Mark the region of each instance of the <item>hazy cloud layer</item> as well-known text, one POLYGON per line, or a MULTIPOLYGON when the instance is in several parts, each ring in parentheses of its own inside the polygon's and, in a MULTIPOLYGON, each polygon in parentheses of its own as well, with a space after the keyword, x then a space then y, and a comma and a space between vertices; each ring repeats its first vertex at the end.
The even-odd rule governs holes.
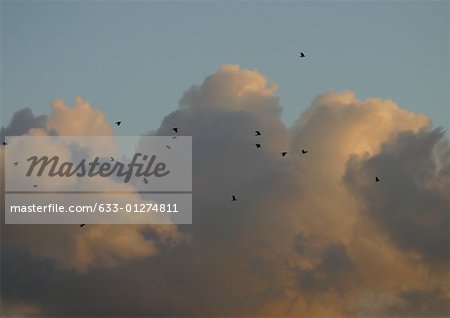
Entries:
MULTIPOLYGON (((9 269, 3 272, 5 296, 11 304, 29 303, 50 315, 111 316, 153 315, 158 316, 339 316, 444 316, 449 314, 450 289, 446 280, 449 274, 449 258, 450 148, 448 138, 438 129, 433 129, 427 117, 399 108, 393 101, 376 98, 360 100, 351 92, 330 91, 318 96, 292 127, 287 128, 279 118, 281 108, 275 87, 260 72, 242 69, 236 65, 226 65, 181 96, 179 110, 168 114, 155 134, 170 135, 172 127, 179 127, 180 135, 193 135, 193 224, 174 227, 93 226, 81 231, 64 226, 45 227, 45 233, 37 226, 3 226, 7 247, 2 261, 9 269), (57 250, 80 251, 73 247, 90 243, 96 266, 85 266, 80 273, 67 268, 77 268, 70 255, 52 255, 57 250), (21 231, 43 236, 42 245, 30 238, 21 231), (59 291, 56 299, 47 294, 50 286, 59 291), (123 257, 128 249, 136 249, 135 257, 123 257), (36 269, 33 273, 19 270, 34 265, 36 269), (187 238, 191 238, 188 244, 172 244, 187 238), (232 194, 237 196, 238 202, 229 202, 232 194), (22 249, 15 248, 14 241, 20 241, 22 249), (262 136, 254 136, 254 130, 261 130, 262 136), (126 239, 115 239, 119 231, 126 239), (114 258, 113 266, 103 260, 114 258), (380 176, 381 182, 375 184, 375 176, 380 176), (15 259, 21 265, 12 269, 15 259), (301 149, 308 149, 308 154, 301 155, 301 149), (20 272, 24 280, 16 281, 20 272), (48 243, 50 235, 55 243, 48 243), (45 257, 37 260, 32 255, 45 257), (281 158, 283 150, 289 153, 281 158), (43 254, 44 245, 49 251, 43 254)), ((107 123, 100 124, 101 130, 93 132, 88 126, 103 116, 79 100, 74 110, 61 105, 62 112, 78 111, 92 116, 81 120, 73 129, 91 134, 109 133, 107 123)), ((58 132, 66 117, 55 114, 46 122, 58 132)))

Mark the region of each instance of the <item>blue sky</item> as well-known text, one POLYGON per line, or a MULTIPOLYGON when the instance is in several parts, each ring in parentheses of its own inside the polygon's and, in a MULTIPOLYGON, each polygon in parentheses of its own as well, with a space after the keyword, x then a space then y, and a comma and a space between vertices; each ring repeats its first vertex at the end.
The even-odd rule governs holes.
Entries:
POLYGON ((1 104, 2 126, 6 125, 14 111, 29 106, 36 114, 50 113, 50 100, 62 98, 72 106, 75 96, 82 96, 104 112, 110 121, 123 120, 124 126, 116 130, 116 134, 135 135, 158 127, 162 118, 175 108, 184 91, 218 69, 220 64, 230 63, 251 69, 259 69, 269 80, 278 83, 284 122, 290 125, 317 95, 329 89, 353 90, 360 99, 374 96, 392 99, 402 107, 429 115, 435 124, 449 129, 449 2, 387 2, 293 1, 271 2, 222 2, 190 1, 183 2, 123 1, 24 2, 1 1, 1 104), (298 59, 298 51, 306 52, 307 59, 298 59))

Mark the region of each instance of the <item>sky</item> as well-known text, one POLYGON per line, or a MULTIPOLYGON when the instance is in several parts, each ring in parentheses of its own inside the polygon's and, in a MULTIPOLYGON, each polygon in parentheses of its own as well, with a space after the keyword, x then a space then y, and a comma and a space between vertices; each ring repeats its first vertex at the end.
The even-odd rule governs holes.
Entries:
MULTIPOLYGON (((1 316, 12 317, 449 317, 450 310, 450 139, 448 133, 448 2, 96 2, 1 2, 1 140, 6 136, 99 136, 132 135, 168 136, 176 126, 180 135, 192 136, 192 224, 77 224, 5 224, 6 207, 0 206, 1 270, 1 316), (298 57, 299 50, 307 54, 303 60, 298 57)), ((11 143, 0 145, 0 195, 5 197, 5 168, 12 172, 8 185, 23 181, 26 164, 19 159, 14 167, 8 160, 9 153, 22 159, 24 147, 11 143)), ((113 146, 109 144, 36 144, 36 151, 72 158, 113 146)), ((37 177, 38 190, 60 191, 72 186, 124 186, 119 179, 86 179, 73 176, 53 184, 37 177)), ((123 203, 145 198, 100 192, 94 199, 123 203)), ((143 183, 124 185, 131 190, 147 186, 143 183)), ((143 142, 138 151, 151 153, 143 142)), ((81 195, 79 205, 87 202, 81 195)))
POLYGON ((123 120, 124 125, 118 133, 124 135, 137 135, 148 129, 155 129, 167 111, 176 109, 183 92, 217 69, 222 64, 236 64, 263 72, 271 82, 277 83, 284 122, 289 125, 307 108, 315 97, 329 89, 352 90, 361 98, 376 96, 392 99, 402 107, 427 114, 436 126, 449 127, 449 7, 448 1, 382 1, 335 1, 331 2, 285 1, 274 2, 238 1, 223 2, 191 1, 181 2, 129 1, 1 1, 1 88, 2 122, 5 127, 15 110, 30 106, 38 113, 50 113, 50 101, 61 98, 71 105, 77 96, 81 96, 103 111, 110 121, 123 120), (300 51, 306 52, 306 59, 297 58, 300 51), (145 110, 149 115, 139 116, 145 110))

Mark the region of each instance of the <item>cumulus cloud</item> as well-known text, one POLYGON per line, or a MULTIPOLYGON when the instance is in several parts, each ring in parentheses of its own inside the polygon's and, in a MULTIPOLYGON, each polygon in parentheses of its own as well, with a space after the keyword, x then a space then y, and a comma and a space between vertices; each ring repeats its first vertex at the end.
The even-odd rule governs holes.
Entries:
POLYGON ((448 143, 444 139, 444 132, 440 129, 429 130, 425 129, 416 133, 409 131, 401 132, 382 146, 381 151, 373 156, 352 157, 348 164, 345 179, 348 185, 364 204, 364 213, 397 243, 401 249, 417 252, 428 263, 442 263, 448 265, 450 261, 450 180, 447 175, 450 168, 450 160, 448 143), (372 180, 375 176, 379 176, 383 181, 383 187, 374 187, 372 180), (442 156, 435 157, 434 153, 442 153, 442 156), (447 151, 442 151, 435 148, 443 148, 447 151))
MULTIPOLYGON (((160 226, 146 224, 121 226, 113 225, 94 225, 87 227, 81 232, 78 225, 10 225, 2 226, 2 240, 7 244, 28 249, 35 255, 56 261, 56 268, 73 269, 84 272, 92 268, 112 267, 153 256, 157 254, 159 244, 174 244, 187 241, 174 225, 169 224, 160 226)), ((61 100, 53 103, 53 114, 49 116, 34 116, 32 112, 26 109, 16 112, 7 128, 1 131, 11 136, 18 135, 36 135, 45 136, 53 134, 64 136, 97 136, 110 135, 112 131, 102 112, 96 110, 87 102, 80 98, 76 98, 74 109, 69 107, 61 100)), ((79 147, 69 147, 64 143, 37 142, 23 144, 18 143, 9 143, 6 150, 19 159, 24 147, 31 154, 47 153, 58 154, 61 160, 68 159, 81 149, 95 155, 98 151, 112 150, 116 147, 112 144, 93 145, 87 141, 81 141, 79 147)), ((56 184, 54 179, 47 179, 39 178, 40 189, 47 191, 58 190, 62 191, 85 190, 93 185, 83 180, 65 180, 56 184)), ((137 196, 131 195, 126 198, 122 197, 117 198, 109 194, 103 194, 95 197, 95 202, 101 201, 108 202, 120 202, 128 200, 135 202, 144 202, 137 196)), ((105 188, 119 186, 121 191, 133 190, 133 185, 119 184, 113 180, 94 181, 105 188)), ((28 184, 35 181, 16 178, 10 182, 9 186, 28 184)), ((0 154, 2 163, 4 162, 5 147, 1 147, 0 154)), ((89 204, 89 199, 85 198, 80 204, 89 204)), ((3 180, 4 172, 4 165, 2 164, 1 173, 3 180)), ((3 183, 1 189, 3 194, 5 188, 3 183)), ((25 169, 22 164, 17 169, 25 169)), ((2 207, 2 220, 5 213, 2 207)))
POLYGON ((80 97, 75 98, 75 104, 73 108, 66 105, 65 101, 60 99, 53 101, 52 105, 53 111, 52 116, 50 116, 47 124, 50 129, 55 129, 60 135, 67 136, 103 136, 112 135, 112 130, 103 113, 95 109, 86 101, 80 97))
MULTIPOLYGON (((276 85, 269 82, 259 71, 245 70, 236 65, 224 65, 198 85, 187 90, 181 98, 179 108, 165 117, 155 135, 170 135, 172 127, 179 127, 181 134, 193 136, 193 225, 180 225, 172 231, 164 227, 153 227, 151 231, 127 230, 123 239, 112 240, 95 249, 100 253, 98 265, 84 272, 85 282, 76 282, 69 272, 58 271, 62 281, 68 282, 60 296, 62 300, 80 293, 84 296, 75 303, 56 304, 40 293, 27 296, 29 300, 40 304, 55 316, 73 315, 158 316, 328 316, 337 317, 360 316, 410 316, 418 312, 429 317, 446 314, 450 291, 444 282, 448 274, 448 256, 443 249, 448 242, 450 149, 448 139, 441 130, 435 130, 426 116, 404 110, 390 100, 375 98, 359 100, 353 92, 329 91, 317 97, 292 127, 286 127, 280 119, 281 104, 276 94, 276 85), (147 244, 149 238, 166 236, 158 230, 192 238, 189 245, 158 244, 158 255, 152 258, 147 257, 157 243, 147 244), (121 268, 108 267, 109 258, 128 249, 131 259, 115 259, 121 268), (237 196, 238 202, 230 202, 231 193, 237 196), (263 135, 255 138, 254 130, 262 131, 263 135), (301 155, 301 148, 309 149, 307 155, 301 155), (284 159, 280 154, 283 150, 289 153, 284 159), (375 175, 383 180, 375 185, 375 175), (419 310, 413 304, 420 300, 419 310), (263 147, 256 150, 257 142, 263 147)), ((14 279, 7 279, 6 290, 31 289, 38 291, 41 282, 46 287, 45 277, 54 270, 49 266, 41 270, 43 276, 26 274, 36 286, 23 285, 13 288, 14 279)), ((95 233, 87 232, 84 238, 62 240, 61 246, 81 246, 97 239, 95 233)), ((101 238, 113 237, 109 226, 98 226, 91 231, 103 231, 101 238)), ((65 260, 45 256, 58 264, 65 260)), ((25 263, 33 261, 27 256, 21 258, 25 263)))

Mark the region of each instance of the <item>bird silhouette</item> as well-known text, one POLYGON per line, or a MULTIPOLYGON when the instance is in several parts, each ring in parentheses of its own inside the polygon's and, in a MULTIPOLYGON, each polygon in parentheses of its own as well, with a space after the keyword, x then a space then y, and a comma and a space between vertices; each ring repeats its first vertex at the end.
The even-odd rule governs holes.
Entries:
POLYGON ((121 121, 119 121, 115 122, 115 124, 116 126, 120 126, 121 125, 121 121))
POLYGON ((308 153, 308 151, 303 149, 302 150, 302 154, 304 154, 308 153))
POLYGON ((255 131, 255 136, 260 136, 261 134, 261 132, 259 131, 255 131))
POLYGON ((176 133, 178 133, 178 128, 176 127, 175 126, 172 130, 176 133))
POLYGON ((80 228, 86 225, 84 224, 80 224, 80 228))
POLYGON ((375 179, 375 182, 380 182, 380 180, 377 176, 375 179))
POLYGON ((18 166, 19 162, 14 162, 13 164, 16 168, 18 166))
POLYGON ((283 152, 281 153, 283 158, 284 157, 285 157, 287 153, 288 152, 283 152))
POLYGON ((145 178, 143 178, 143 182, 146 184, 148 184, 148 180, 145 178))
POLYGON ((261 148, 261 144, 255 144, 256 146, 256 148, 261 148))
POLYGON ((234 196, 236 195, 232 195, 232 200, 230 201, 237 201, 236 197, 234 196))
POLYGON ((299 57, 302 58, 306 57, 304 56, 306 55, 302 52, 301 51, 299 57))

